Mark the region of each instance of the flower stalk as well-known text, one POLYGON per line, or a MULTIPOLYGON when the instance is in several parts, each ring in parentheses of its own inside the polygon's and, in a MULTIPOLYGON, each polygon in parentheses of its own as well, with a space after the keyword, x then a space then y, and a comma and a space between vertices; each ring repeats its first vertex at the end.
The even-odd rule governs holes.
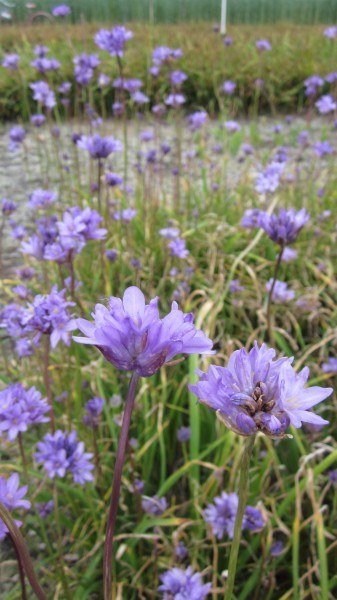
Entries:
POLYGON ((275 267, 273 279, 271 287, 269 293, 267 307, 267 322, 269 341, 271 346, 275 345, 273 330, 271 319, 271 312, 272 300, 275 286, 280 267, 285 246, 282 245, 279 253, 275 267))
POLYGON ((224 600, 231 600, 234 586, 239 548, 241 537, 242 522, 247 503, 249 482, 249 467, 256 435, 251 435, 245 439, 241 463, 240 472, 239 489, 238 491, 239 501, 235 523, 233 539, 231 547, 228 570, 228 577, 224 600))
POLYGON ((104 549, 103 568, 104 600, 111 600, 112 584, 112 547, 119 501, 121 482, 122 471, 128 439, 131 417, 135 399, 137 385, 139 380, 139 373, 133 372, 130 382, 128 391, 126 401, 118 447, 114 473, 113 477, 111 498, 104 549))

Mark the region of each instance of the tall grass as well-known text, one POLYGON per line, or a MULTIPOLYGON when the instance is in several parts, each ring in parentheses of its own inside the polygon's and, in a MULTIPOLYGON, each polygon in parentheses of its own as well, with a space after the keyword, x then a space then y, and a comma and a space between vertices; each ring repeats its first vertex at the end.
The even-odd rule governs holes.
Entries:
MULTIPOLYGON (((66 2, 71 6, 73 22, 78 22, 83 16, 86 21, 111 21, 126 22, 131 20, 146 21, 151 20, 151 6, 153 9, 154 22, 173 23, 183 21, 198 21, 203 20, 216 22, 220 20, 220 0, 100 0, 96 2, 92 0, 70 0, 66 2)), ((285 20, 300 23, 331 23, 337 20, 337 3, 333 0, 282 0, 278 2, 274 0, 228 0, 228 19, 230 23, 272 23, 285 20)), ((22 21, 27 18, 26 0, 17 0, 14 15, 16 20, 22 21)), ((36 10, 49 10, 58 3, 53 0, 36 0, 36 10)))

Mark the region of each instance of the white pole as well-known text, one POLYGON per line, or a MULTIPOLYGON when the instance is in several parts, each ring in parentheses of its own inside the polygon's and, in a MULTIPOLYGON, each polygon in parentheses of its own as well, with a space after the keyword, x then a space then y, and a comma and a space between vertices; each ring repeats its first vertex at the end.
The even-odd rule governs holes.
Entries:
POLYGON ((226 30, 227 4, 227 0, 221 0, 221 18, 220 33, 221 35, 225 35, 226 34, 226 30))

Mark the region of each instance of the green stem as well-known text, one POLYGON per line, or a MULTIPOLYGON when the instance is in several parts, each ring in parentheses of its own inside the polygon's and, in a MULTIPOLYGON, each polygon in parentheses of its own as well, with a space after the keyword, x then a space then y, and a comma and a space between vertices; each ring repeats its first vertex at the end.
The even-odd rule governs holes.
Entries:
POLYGON ((61 580, 64 593, 64 597, 68 600, 71 600, 71 593, 68 584, 63 564, 62 538, 60 520, 58 500, 58 494, 56 484, 54 481, 53 490, 54 510, 56 529, 57 557, 57 561, 59 565, 61 580))
POLYGON ((255 440, 255 436, 249 436, 245 441, 244 445, 240 471, 240 477, 238 494, 239 498, 238 508, 235 522, 234 533, 230 554, 228 570, 228 577, 224 600, 232 600, 233 591, 235 579, 238 554, 241 536, 242 522, 247 503, 249 478, 249 469, 250 461, 255 440))
POLYGON ((272 284, 269 292, 267 308, 267 323, 270 346, 274 347, 274 337, 272 324, 271 319, 271 311, 272 299, 275 286, 281 263, 284 250, 284 246, 281 246, 280 250, 275 267, 275 269, 272 284))

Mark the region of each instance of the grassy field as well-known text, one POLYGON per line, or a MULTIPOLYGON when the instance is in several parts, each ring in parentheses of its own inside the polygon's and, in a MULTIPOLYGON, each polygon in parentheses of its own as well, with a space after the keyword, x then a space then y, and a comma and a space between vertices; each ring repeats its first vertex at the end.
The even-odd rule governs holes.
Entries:
MULTIPOLYGON (((184 21, 210 21, 219 22, 221 0, 151 0, 100 0, 96 2, 89 0, 70 0, 66 3, 72 8, 72 21, 77 23, 82 17, 87 21, 113 21, 117 22, 140 21, 150 21, 153 13, 155 23, 172 23, 184 21)), ((228 0, 228 20, 230 24, 241 23, 274 23, 280 21, 291 21, 295 23, 309 24, 318 23, 332 23, 337 21, 337 3, 333 0, 284 0, 277 2, 273 0, 228 0)), ((14 15, 16 20, 25 20, 27 13, 25 0, 17 0, 14 15)), ((50 10, 56 4, 55 0, 36 0, 36 10, 50 10)))
MULTIPOLYGON (((180 65, 188 76, 184 89, 188 108, 204 107, 212 114, 218 112, 224 101, 220 88, 224 80, 230 79, 237 83, 236 101, 232 109, 235 114, 253 114, 257 112, 290 112, 302 109, 305 103, 303 81, 313 73, 323 76, 334 70, 337 53, 337 45, 322 35, 323 26, 311 26, 279 25, 271 27, 233 26, 228 30, 234 41, 233 46, 225 49, 220 36, 213 32, 209 23, 200 24, 160 25, 153 27, 131 24, 135 37, 135 42, 127 52, 126 76, 136 76, 143 80, 145 90, 153 103, 155 96, 167 91, 167 82, 160 77, 154 81, 148 74, 152 50, 156 45, 165 44, 182 48, 184 55, 180 65), (268 38, 272 44, 272 50, 262 55, 257 52, 254 44, 258 38, 268 38), (266 83, 260 94, 256 92, 255 81, 261 77, 266 83)), ((36 76, 30 63, 33 58, 34 44, 48 42, 52 54, 62 62, 60 72, 50 75, 50 81, 54 84, 60 83, 65 79, 73 83, 73 94, 75 89, 72 58, 79 52, 98 52, 92 38, 100 25, 96 24, 75 25, 65 28, 59 24, 55 25, 10 27, 1 28, 3 52, 16 52, 21 56, 22 68, 21 74, 2 71, 0 86, 0 118, 7 119, 27 115, 27 110, 23 105, 24 97, 32 98, 27 86, 36 76)), ((103 99, 94 81, 90 90, 97 105, 104 104, 109 115, 114 95, 112 88, 104 90, 103 99)), ((116 66, 108 62, 103 52, 101 71, 113 77, 117 76, 116 66)))

